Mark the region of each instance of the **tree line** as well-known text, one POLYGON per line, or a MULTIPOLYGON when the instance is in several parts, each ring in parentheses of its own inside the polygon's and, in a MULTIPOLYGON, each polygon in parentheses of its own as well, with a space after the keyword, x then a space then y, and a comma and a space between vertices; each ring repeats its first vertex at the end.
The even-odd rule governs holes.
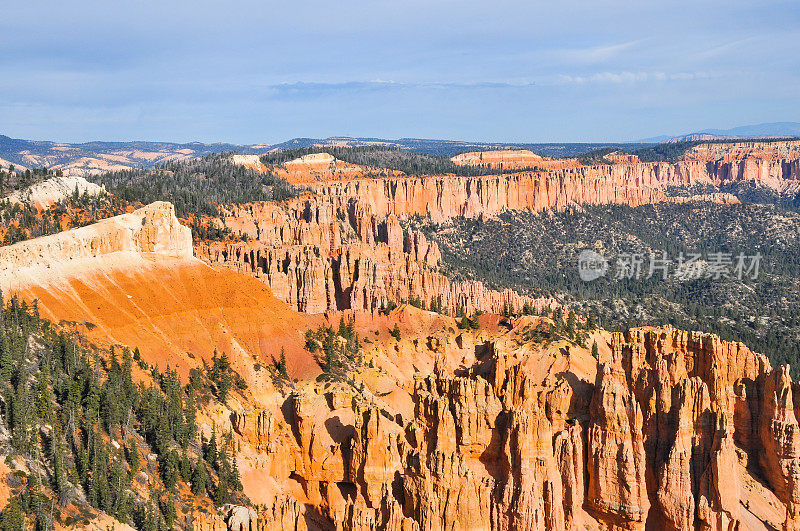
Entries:
POLYGON ((52 529, 56 526, 81 526, 88 523, 88 507, 103 511, 142 530, 171 529, 178 517, 175 494, 180 484, 188 484, 196 496, 208 496, 217 504, 243 499, 238 469, 233 454, 232 434, 213 433, 209 441, 198 437, 196 398, 209 390, 202 382, 183 385, 176 371, 168 368, 163 372, 145 363, 137 350, 111 348, 106 354, 82 342, 80 338, 60 330, 39 316, 38 307, 13 297, 0 309, 0 393, 2 422, 10 437, 5 445, 6 462, 25 461, 27 470, 13 466, 11 499, 0 514, 0 530, 52 529), (134 487, 142 481, 142 473, 155 474, 156 485, 145 497, 134 487), (148 371, 153 383, 135 382, 134 368, 148 371), (148 463, 148 454, 156 454, 156 464, 148 463), (67 506, 78 508, 78 517, 67 506))

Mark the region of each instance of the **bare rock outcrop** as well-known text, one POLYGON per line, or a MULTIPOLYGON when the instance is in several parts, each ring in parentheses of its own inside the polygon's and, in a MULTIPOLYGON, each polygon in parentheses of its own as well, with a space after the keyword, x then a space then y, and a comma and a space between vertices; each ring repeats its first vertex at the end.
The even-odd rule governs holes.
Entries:
POLYGON ((35 184, 26 189, 8 194, 7 199, 13 203, 29 203, 38 208, 46 208, 75 194, 80 195, 96 196, 106 193, 104 186, 98 185, 78 176, 56 176, 35 184))
POLYGON ((357 199, 348 200, 342 208, 329 199, 307 197, 282 206, 265 203, 255 203, 234 208, 224 219, 225 225, 248 237, 246 242, 203 242, 196 247, 197 255, 210 263, 223 265, 259 278, 269 285, 272 293, 300 311, 312 313, 346 309, 372 311, 387 307, 391 303, 416 299, 453 311, 458 307, 471 314, 476 310, 500 312, 507 306, 518 309, 527 304, 538 309, 552 305, 553 301, 525 297, 511 290, 498 291, 490 289, 480 282, 452 282, 436 270, 442 258, 438 246, 418 231, 404 230, 397 217, 391 214, 381 219, 357 199))
POLYGON ((191 258, 193 254, 191 232, 189 228, 181 225, 176 217, 173 205, 165 202, 155 202, 131 213, 109 218, 87 226, 6 246, 0 248, 0 273, 35 266, 47 267, 54 264, 102 256, 122 252, 154 255, 158 257, 191 258))
POLYGON ((785 506, 785 529, 796 529, 797 420, 794 414, 790 380, 785 369, 773 371, 764 358, 740 344, 723 342, 714 336, 671 329, 642 328, 611 336, 611 358, 598 367, 596 380, 563 368, 571 365, 567 352, 514 354, 501 342, 486 350, 482 361, 458 377, 440 369, 413 382, 414 417, 403 419, 384 408, 363 403, 361 398, 343 401, 311 394, 292 395, 293 424, 290 429, 297 437, 295 475, 302 477, 306 494, 318 506, 317 518, 345 529, 585 529, 736 529, 747 525, 743 505, 759 474, 785 506), (750 400, 746 407, 763 413, 758 424, 742 418, 742 400, 750 400), (763 456, 760 467, 751 467, 747 455, 763 456), (752 400, 741 396, 740 385, 752 389, 752 400), (333 428, 325 416, 351 426, 333 428), (543 362, 552 369, 541 372, 543 362))
POLYGON ((760 454, 762 468, 771 485, 780 499, 787 504, 786 520, 784 524, 784 529, 800 529, 800 431, 794 405, 792 383, 788 367, 782 367, 765 377, 759 430, 763 450, 760 454))
POLYGON ((626 384, 623 376, 609 366, 604 366, 598 375, 597 391, 592 400, 588 445, 589 449, 587 464, 589 479, 587 498, 587 509, 609 524, 626 529, 643 529, 650 506, 646 488, 646 457, 642 432, 644 419, 640 406, 626 384))

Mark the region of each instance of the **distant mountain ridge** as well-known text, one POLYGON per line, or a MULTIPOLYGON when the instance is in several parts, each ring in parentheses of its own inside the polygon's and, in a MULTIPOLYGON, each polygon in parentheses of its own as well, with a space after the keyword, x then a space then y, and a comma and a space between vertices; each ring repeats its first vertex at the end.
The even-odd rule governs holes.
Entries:
POLYGON ((707 129, 691 133, 671 137, 666 135, 639 140, 643 142, 674 143, 683 142, 738 139, 757 138, 777 138, 800 137, 800 122, 770 122, 758 124, 740 126, 728 129, 707 129))
POLYGON ((259 155, 272 151, 314 147, 383 145, 406 150, 446 156, 450 156, 469 151, 493 149, 528 149, 542 155, 553 157, 571 157, 601 148, 634 149, 642 146, 636 143, 496 143, 427 139, 404 138, 393 140, 373 138, 331 137, 323 139, 307 138, 296 138, 276 144, 256 144, 246 145, 226 143, 207 144, 198 142, 180 143, 142 141, 118 142, 95 141, 83 143, 66 143, 17 139, 0 134, 0 165, 13 164, 21 168, 38 168, 61 169, 75 175, 87 175, 122 170, 135 167, 151 167, 168 162, 199 158, 207 155, 228 152, 259 155))

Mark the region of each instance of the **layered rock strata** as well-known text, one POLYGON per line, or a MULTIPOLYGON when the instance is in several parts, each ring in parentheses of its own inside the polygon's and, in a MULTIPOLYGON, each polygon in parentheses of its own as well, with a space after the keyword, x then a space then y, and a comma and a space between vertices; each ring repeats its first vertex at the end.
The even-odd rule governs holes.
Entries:
MULTIPOLYGON (((323 181, 306 185, 312 193, 280 205, 269 203, 243 205, 231 208, 221 222, 248 241, 235 243, 204 242, 198 249, 198 255, 211 263, 222 264, 265 281, 276 296, 300 311, 315 313, 340 309, 377 310, 392 302, 420 299, 429 305, 433 301, 452 311, 458 308, 498 312, 509 306, 519 311, 526 303, 540 307, 551 301, 533 301, 511 291, 497 292, 477 282, 452 282, 437 272, 441 257, 438 247, 417 231, 404 231, 398 220, 420 215, 440 221, 459 216, 472 217, 490 216, 509 209, 556 210, 574 204, 623 203, 633 205, 662 201, 687 201, 683 198, 669 198, 664 191, 667 187, 753 180, 781 191, 800 182, 800 160, 743 157, 735 160, 616 164, 476 177, 447 176, 368 178, 323 181)), ((711 194, 690 199, 737 203, 733 195, 711 194)))
POLYGON ((127 256, 186 259, 193 256, 191 229, 180 224, 176 217, 173 205, 165 202, 155 202, 131 213, 109 218, 88 226, 74 229, 55 234, 0 247, 0 287, 8 287, 18 283, 25 276, 55 276, 58 270, 66 267, 79 268, 87 261, 100 258, 111 258, 127 256))
POLYGON ((451 282, 436 270, 442 257, 437 245, 428 241, 422 232, 404 230, 395 215, 377 216, 360 200, 352 198, 342 205, 323 197, 308 196, 288 204, 255 203, 232 208, 223 223, 248 239, 242 242, 203 242, 197 246, 197 255, 213 264, 220 264, 254 276, 266 282, 275 296, 300 311, 312 313, 347 309, 375 311, 394 303, 416 299, 454 311, 459 308, 470 314, 476 310, 501 312, 505 306, 520 310, 527 304, 538 309, 554 303, 550 300, 528 298, 510 290, 498 291, 490 289, 480 282, 451 282))
POLYGON ((413 406, 407 417, 366 389, 325 391, 311 387, 287 395, 282 414, 265 410, 236 414, 232 425, 244 442, 256 450, 265 473, 297 485, 306 506, 293 522, 285 516, 294 510, 274 510, 289 503, 281 495, 260 518, 263 526, 276 519, 292 528, 431 530, 454 529, 691 529, 798 528, 800 450, 791 381, 785 368, 773 370, 766 359, 738 343, 721 342, 716 336, 666 329, 638 329, 610 336, 610 349, 592 366, 584 349, 511 349, 503 338, 489 344, 470 369, 458 376, 442 369, 407 384, 413 406))

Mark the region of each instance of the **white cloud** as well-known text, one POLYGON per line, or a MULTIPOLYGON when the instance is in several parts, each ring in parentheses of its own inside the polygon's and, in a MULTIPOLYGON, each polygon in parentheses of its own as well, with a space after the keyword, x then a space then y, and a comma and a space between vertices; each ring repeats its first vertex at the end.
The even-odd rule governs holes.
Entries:
POLYGON ((629 84, 653 81, 663 82, 664 81, 688 81, 698 79, 708 79, 712 75, 708 72, 681 72, 669 73, 658 71, 639 71, 635 72, 625 71, 620 72, 602 72, 586 75, 560 75, 555 78, 553 84, 569 85, 604 84, 629 84))

